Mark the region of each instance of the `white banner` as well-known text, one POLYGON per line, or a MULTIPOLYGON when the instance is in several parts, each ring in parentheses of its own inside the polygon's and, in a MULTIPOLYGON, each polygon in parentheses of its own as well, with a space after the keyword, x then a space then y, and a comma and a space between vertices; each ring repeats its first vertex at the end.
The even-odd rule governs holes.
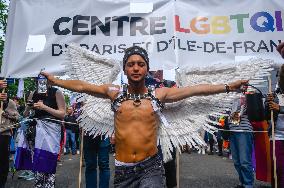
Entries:
POLYGON ((61 63, 65 61, 63 53, 70 42, 75 42, 97 53, 122 60, 123 50, 136 44, 147 49, 149 53, 151 70, 181 68, 186 66, 195 67, 206 66, 218 62, 231 62, 235 60, 235 56, 262 56, 272 58, 279 62, 280 57, 276 52, 276 47, 284 38, 283 32, 284 4, 277 0, 266 1, 252 0, 225 1, 221 0, 146 0, 140 1, 124 0, 11 0, 3 63, 1 71, 1 75, 5 77, 23 77, 36 76, 43 67, 49 72, 60 72, 65 70, 61 63))
POLYGON ((255 56, 267 58, 272 58, 276 61, 284 62, 276 51, 276 47, 281 41, 284 41, 283 29, 284 25, 284 5, 282 0, 263 1, 255 0, 242 0, 234 1, 212 0, 178 0, 176 7, 176 13, 175 20, 179 62, 179 67, 187 66, 191 67, 196 66, 205 66, 211 63, 221 62, 228 63, 234 61, 236 56, 255 56))

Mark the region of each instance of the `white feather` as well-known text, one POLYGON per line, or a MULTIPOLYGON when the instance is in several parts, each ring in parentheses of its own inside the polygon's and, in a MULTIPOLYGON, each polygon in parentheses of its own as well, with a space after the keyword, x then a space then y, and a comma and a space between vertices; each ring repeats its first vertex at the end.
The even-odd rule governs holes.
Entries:
MULTIPOLYGON (((72 80, 73 79, 83 80, 84 81, 99 85, 112 83, 120 72, 120 62, 113 60, 113 59, 104 57, 78 46, 74 44, 69 45, 66 53, 67 61, 65 64, 66 66, 66 74, 70 76, 72 80)), ((113 113, 110 106, 110 100, 95 97, 85 94, 80 94, 81 98, 85 99, 85 104, 82 108, 82 114, 78 117, 79 123, 83 130, 91 135, 97 136, 95 135, 105 134, 109 136, 113 133, 114 128, 113 113)))
MULTIPOLYGON (((163 153, 164 161, 168 161, 172 158, 171 153, 175 147, 181 153, 180 146, 187 144, 194 148, 200 145, 205 145, 204 139, 200 137, 199 130, 202 129, 212 133, 218 129, 211 124, 219 125, 218 121, 213 121, 209 119, 209 114, 216 116, 226 115, 225 111, 232 108, 232 104, 235 99, 240 95, 235 93, 226 94, 224 93, 216 95, 193 97, 171 104, 166 104, 165 108, 162 112, 166 118, 170 126, 165 126, 161 120, 158 132, 158 143, 160 144, 163 153)), ((209 66, 206 70, 202 68, 187 69, 177 72, 176 77, 177 83, 182 87, 200 84, 204 83, 209 84, 219 84, 232 82, 241 79, 253 79, 254 84, 262 85, 264 82, 262 77, 270 74, 274 64, 272 60, 252 59, 246 62, 230 64, 217 64, 209 66)), ((115 79, 120 71, 120 63, 108 58, 100 56, 90 51, 74 45, 68 46, 67 56, 68 62, 66 63, 67 73, 72 79, 78 79, 100 85, 101 84, 112 83, 115 79)), ((98 98, 83 94, 86 101, 83 107, 83 113, 79 118, 80 126, 91 135, 105 134, 109 136, 113 133, 114 127, 114 114, 111 110, 110 104, 110 100, 98 98)))

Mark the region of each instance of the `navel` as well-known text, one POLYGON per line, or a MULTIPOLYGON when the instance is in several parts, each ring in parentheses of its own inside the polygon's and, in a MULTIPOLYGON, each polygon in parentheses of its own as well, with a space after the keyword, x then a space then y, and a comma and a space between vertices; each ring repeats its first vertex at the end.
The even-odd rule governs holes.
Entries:
POLYGON ((133 161, 137 161, 135 160, 136 158, 137 152, 135 150, 132 155, 133 157, 133 161))

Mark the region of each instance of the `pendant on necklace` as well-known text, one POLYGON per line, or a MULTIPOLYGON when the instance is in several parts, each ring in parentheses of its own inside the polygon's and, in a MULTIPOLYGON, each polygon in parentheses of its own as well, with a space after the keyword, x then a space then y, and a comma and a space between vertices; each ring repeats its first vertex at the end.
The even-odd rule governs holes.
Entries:
POLYGON ((137 107, 141 105, 141 100, 134 100, 133 103, 134 106, 137 107))

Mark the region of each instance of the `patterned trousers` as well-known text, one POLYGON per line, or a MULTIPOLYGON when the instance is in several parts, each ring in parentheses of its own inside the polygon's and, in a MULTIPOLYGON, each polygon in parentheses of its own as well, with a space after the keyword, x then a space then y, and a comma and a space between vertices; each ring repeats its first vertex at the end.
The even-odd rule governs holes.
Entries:
POLYGON ((36 172, 35 180, 35 184, 34 187, 37 188, 54 188, 55 186, 55 174, 46 173, 42 173, 36 172))

